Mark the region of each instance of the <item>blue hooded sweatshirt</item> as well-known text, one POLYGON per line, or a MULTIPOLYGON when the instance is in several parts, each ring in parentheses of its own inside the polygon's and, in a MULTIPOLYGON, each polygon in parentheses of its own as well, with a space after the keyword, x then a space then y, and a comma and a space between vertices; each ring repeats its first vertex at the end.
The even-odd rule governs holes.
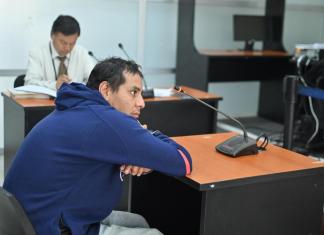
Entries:
POLYGON ((119 167, 123 164, 140 166, 153 169, 173 176, 183 176, 191 172, 191 159, 189 153, 182 147, 166 136, 160 133, 151 134, 148 130, 142 128, 138 121, 132 117, 122 113, 111 107, 98 91, 90 89, 81 84, 74 83, 70 84, 64 84, 58 92, 56 102, 56 109, 49 115, 37 124, 27 136, 18 151, 4 182, 4 188, 15 196, 25 210, 38 235, 60 235, 59 222, 62 217, 67 226, 72 230, 72 234, 81 235, 95 235, 99 234, 100 221, 110 214, 119 201, 122 191, 122 184, 119 167))

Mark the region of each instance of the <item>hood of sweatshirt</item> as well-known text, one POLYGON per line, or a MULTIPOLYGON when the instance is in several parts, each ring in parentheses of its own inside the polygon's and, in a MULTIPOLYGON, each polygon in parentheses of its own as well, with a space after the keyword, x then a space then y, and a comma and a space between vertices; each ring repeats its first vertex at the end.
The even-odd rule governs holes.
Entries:
POLYGON ((91 89, 80 83, 73 83, 69 84, 67 83, 63 83, 59 90, 57 92, 57 96, 55 100, 56 108, 56 109, 60 110, 64 110, 76 107, 77 106, 100 105, 109 105, 107 101, 103 98, 99 91, 91 89))

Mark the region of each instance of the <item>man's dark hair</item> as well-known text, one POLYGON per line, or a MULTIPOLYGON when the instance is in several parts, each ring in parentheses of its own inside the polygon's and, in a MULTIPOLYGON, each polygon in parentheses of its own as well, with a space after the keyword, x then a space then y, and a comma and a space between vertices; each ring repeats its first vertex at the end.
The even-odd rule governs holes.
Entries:
POLYGON ((51 34, 52 35, 59 32, 67 36, 75 34, 79 34, 77 35, 80 36, 80 27, 78 22, 74 17, 67 15, 59 15, 55 21, 54 22, 52 27, 51 34))
POLYGON ((118 90, 120 86, 126 81, 123 73, 129 73, 134 75, 138 74, 143 79, 143 75, 140 70, 140 66, 133 61, 128 61, 117 57, 113 57, 104 60, 100 62, 95 66, 90 75, 86 86, 90 88, 98 90, 101 82, 106 81, 108 82, 113 92, 118 90))

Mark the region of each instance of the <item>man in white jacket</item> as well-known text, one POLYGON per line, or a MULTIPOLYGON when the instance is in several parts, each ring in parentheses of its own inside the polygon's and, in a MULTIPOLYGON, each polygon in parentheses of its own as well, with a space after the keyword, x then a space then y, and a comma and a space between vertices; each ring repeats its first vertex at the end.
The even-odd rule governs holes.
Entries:
POLYGON ((94 60, 89 55, 87 50, 76 43, 80 35, 80 27, 78 21, 71 16, 65 15, 61 15, 54 21, 51 32, 51 41, 47 44, 39 48, 32 50, 29 55, 28 64, 25 80, 25 85, 37 85, 49 88, 55 90, 57 89, 65 82, 69 83, 73 81, 74 82, 86 83, 89 76, 95 64, 94 60))

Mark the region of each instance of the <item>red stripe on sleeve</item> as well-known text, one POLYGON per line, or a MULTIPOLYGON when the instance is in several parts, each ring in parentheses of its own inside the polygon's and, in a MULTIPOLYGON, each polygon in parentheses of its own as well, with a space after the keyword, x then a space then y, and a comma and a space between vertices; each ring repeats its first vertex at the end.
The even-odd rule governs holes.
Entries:
POLYGON ((188 160, 184 153, 180 150, 178 148, 178 151, 183 159, 185 164, 186 171, 186 175, 187 175, 191 173, 190 169, 190 165, 188 160))

